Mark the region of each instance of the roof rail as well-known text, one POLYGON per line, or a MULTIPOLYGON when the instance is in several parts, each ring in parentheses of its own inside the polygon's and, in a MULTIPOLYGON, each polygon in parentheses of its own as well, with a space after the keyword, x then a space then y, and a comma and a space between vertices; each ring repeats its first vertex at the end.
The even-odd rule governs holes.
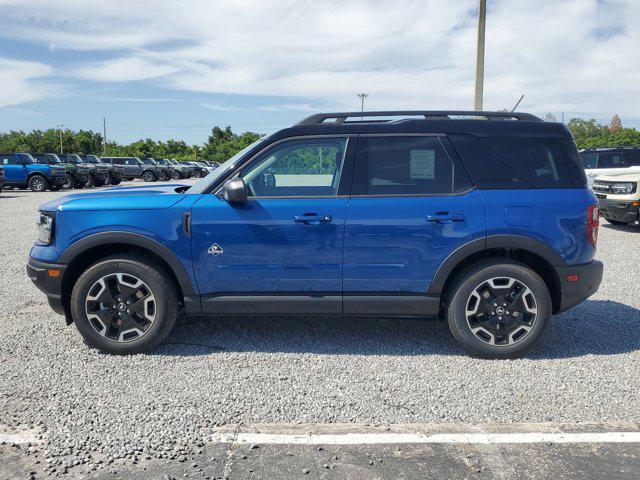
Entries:
MULTIPOLYGON (((298 122, 295 126, 312 125, 317 125, 325 123, 339 124, 348 123, 347 119, 352 118, 375 117, 410 116, 421 116, 428 120, 440 120, 455 119, 455 117, 474 117, 472 119, 483 118, 487 120, 509 120, 532 121, 543 121, 538 117, 529 113, 509 112, 469 111, 370 111, 366 112, 349 112, 327 113, 320 113, 312 115, 298 122), (327 123, 326 120, 333 120, 327 123)), ((390 122, 394 120, 373 120, 370 122, 390 122)), ((356 120, 352 123, 359 123, 366 120, 356 120)))

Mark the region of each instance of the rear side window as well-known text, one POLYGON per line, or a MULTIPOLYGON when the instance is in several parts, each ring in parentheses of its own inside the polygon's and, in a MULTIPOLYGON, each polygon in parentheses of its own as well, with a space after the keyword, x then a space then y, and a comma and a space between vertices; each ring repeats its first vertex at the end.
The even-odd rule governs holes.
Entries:
POLYGON ((583 165, 585 169, 593 169, 597 168, 597 161, 598 157, 596 153, 581 153, 580 155, 583 165))
POLYGON ((469 183, 465 173, 457 169, 443 147, 438 136, 386 136, 384 137, 360 137, 359 142, 355 174, 352 191, 352 195, 427 195, 450 194, 466 190, 469 183))
POLYGON ((581 188, 581 181, 574 182, 574 175, 582 176, 576 166, 569 167, 567 161, 578 161, 578 159, 564 159, 567 148, 567 141, 555 139, 501 138, 488 138, 478 139, 469 135, 450 135, 451 139, 469 172, 473 181, 478 188, 493 189, 505 188, 548 189, 581 188))

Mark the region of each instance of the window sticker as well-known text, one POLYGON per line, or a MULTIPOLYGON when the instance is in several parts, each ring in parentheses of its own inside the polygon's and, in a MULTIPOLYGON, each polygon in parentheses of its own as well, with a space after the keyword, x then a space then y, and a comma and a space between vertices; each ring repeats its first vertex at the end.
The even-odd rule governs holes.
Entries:
POLYGON ((410 152, 410 179, 435 179, 435 150, 417 149, 412 149, 410 152))

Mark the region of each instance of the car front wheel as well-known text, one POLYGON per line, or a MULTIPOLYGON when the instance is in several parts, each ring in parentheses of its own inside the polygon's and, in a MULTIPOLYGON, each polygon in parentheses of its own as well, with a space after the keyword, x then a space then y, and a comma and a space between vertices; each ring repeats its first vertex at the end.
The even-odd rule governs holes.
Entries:
POLYGON ((28 184, 29 188, 34 192, 42 192, 46 191, 49 187, 48 182, 44 176, 40 175, 34 175, 29 179, 28 184))
POLYGON ((461 273, 454 281, 448 292, 446 312, 448 325, 454 337, 469 353, 485 358, 511 358, 521 356, 532 348, 540 341, 550 322, 552 307, 550 295, 545 283, 539 275, 524 264, 506 259, 490 259, 473 264, 461 273))
POLYGON ((147 351, 157 346, 171 331, 177 318, 178 304, 176 289, 167 273, 160 266, 139 257, 124 255, 120 255, 107 258, 89 267, 79 278, 74 286, 71 298, 71 313, 77 328, 87 344, 109 353, 118 354, 134 354, 147 351))
POLYGON ((145 171, 142 176, 142 179, 146 182, 153 182, 157 180, 157 178, 155 174, 153 172, 149 171, 145 171))

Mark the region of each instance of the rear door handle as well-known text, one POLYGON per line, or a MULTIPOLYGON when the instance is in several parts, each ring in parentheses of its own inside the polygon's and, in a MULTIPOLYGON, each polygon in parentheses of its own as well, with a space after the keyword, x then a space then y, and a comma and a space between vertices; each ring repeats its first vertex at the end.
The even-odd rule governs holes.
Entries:
POLYGON ((460 222, 464 221, 464 214, 459 214, 444 212, 445 213, 439 212, 434 214, 430 214, 426 216, 426 221, 429 222, 445 224, 445 223, 460 222))
POLYGON ((331 215, 327 214, 304 213, 306 214, 299 216, 294 216, 294 222, 301 223, 309 225, 316 225, 322 223, 327 223, 332 221, 331 215))

